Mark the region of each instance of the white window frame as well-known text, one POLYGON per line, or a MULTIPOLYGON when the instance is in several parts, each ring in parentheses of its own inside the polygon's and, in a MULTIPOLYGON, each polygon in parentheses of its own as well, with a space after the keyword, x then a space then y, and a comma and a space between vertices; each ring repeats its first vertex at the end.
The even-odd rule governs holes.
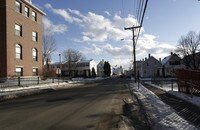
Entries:
POLYGON ((38 38, 37 32, 32 32, 32 40, 36 42, 37 42, 38 38))
POLYGON ((34 76, 38 76, 38 68, 34 68, 32 69, 33 75, 34 76))
POLYGON ((23 76, 23 67, 17 67, 15 68, 16 76, 23 76))
POLYGON ((22 59, 22 46, 20 44, 16 44, 15 48, 16 54, 16 59, 22 59))
POLYGON ((22 5, 19 1, 15 1, 15 8, 16 12, 17 12, 21 13, 22 11, 22 5))
POLYGON ((22 36, 22 26, 17 24, 15 24, 15 35, 20 36, 22 36))
POLYGON ((33 21, 37 21, 37 13, 34 11, 32 11, 32 19, 33 21))
POLYGON ((25 16, 28 17, 29 17, 30 13, 29 15, 30 9, 27 7, 25 7, 25 16))
POLYGON ((37 54, 37 50, 38 49, 34 48, 32 50, 32 57, 33 61, 38 61, 38 59, 36 58, 38 58, 37 54))

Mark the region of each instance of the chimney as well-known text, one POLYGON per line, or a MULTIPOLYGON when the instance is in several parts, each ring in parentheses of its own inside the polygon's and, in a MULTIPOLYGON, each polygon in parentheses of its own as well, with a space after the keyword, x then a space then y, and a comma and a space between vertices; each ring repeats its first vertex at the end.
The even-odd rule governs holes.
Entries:
POLYGON ((171 52, 171 55, 173 55, 173 52, 171 52))
POLYGON ((148 58, 152 57, 151 56, 150 52, 148 55, 148 58))
POLYGON ((161 62, 161 58, 159 58, 159 62, 161 62))

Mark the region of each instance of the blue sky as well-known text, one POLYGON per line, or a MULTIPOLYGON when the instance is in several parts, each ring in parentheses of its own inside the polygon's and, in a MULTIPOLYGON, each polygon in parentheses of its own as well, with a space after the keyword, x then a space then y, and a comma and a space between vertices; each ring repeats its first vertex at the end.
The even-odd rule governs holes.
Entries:
MULTIPOLYGON (((52 55, 52 59, 54 62, 58 61, 58 54, 69 48, 77 50, 83 53, 84 56, 88 59, 94 59, 97 63, 103 59, 109 61, 112 66, 118 65, 119 66, 121 65, 127 69, 130 65, 132 57, 132 40, 131 42, 132 35, 131 31, 126 31, 122 29, 125 27, 129 27, 136 23, 135 14, 135 0, 62 0, 32 0, 32 2, 47 14, 43 19, 43 23, 45 27, 50 29, 56 40, 57 46, 57 50, 52 55), (123 38, 123 41, 119 40, 123 38)), ((149 0, 146 14, 144 19, 143 28, 136 48, 137 58, 139 60, 147 57, 148 53, 158 59, 163 58, 173 52, 176 46, 181 35, 186 35, 188 31, 193 30, 199 33, 200 29, 200 2, 197 0, 149 0)))

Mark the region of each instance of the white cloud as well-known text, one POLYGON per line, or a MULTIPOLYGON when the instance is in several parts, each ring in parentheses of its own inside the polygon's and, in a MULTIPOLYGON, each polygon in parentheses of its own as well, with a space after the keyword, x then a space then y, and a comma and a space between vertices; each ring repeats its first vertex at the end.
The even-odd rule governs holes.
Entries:
POLYGON ((119 57, 121 58, 115 58, 110 60, 110 63, 112 67, 117 66, 115 65, 119 66, 123 66, 122 67, 127 69, 131 66, 132 62, 131 64, 131 59, 127 58, 119 57))
MULTIPOLYGON (((65 21, 69 23, 75 24, 81 28, 82 32, 80 34, 79 38, 73 38, 75 42, 81 42, 88 43, 89 46, 83 48, 82 52, 87 55, 91 54, 95 55, 102 56, 102 57, 106 55, 112 58, 110 63, 115 64, 122 65, 128 67, 130 66, 130 59, 132 58, 132 54, 133 48, 131 39, 132 39, 132 30, 124 30, 124 27, 130 27, 134 25, 137 26, 138 24, 136 19, 133 15, 129 15, 125 18, 120 18, 120 12, 113 16, 107 11, 104 12, 111 17, 108 18, 93 12, 89 12, 84 14, 77 10, 67 9, 57 9, 53 8, 50 4, 46 4, 45 7, 50 10, 54 13, 64 18, 65 21), (124 41, 120 41, 120 39, 125 39, 124 41), (113 43, 116 44, 117 45, 113 45, 113 43), (121 45, 117 44, 120 43, 121 45)), ((150 53, 156 58, 163 58, 176 48, 173 45, 165 43, 158 42, 156 36, 149 34, 145 34, 144 28, 141 28, 140 37, 137 44, 136 49, 137 59, 139 60, 144 58, 150 53)), ((50 25, 52 26, 52 23, 46 22, 47 26, 50 25)), ((57 31, 62 28, 55 28, 57 31)))
POLYGON ((159 58, 163 58, 168 55, 169 55, 170 52, 175 50, 175 46, 173 46, 173 45, 160 42, 157 41, 156 36, 148 34, 145 34, 140 37, 142 38, 139 38, 138 43, 136 49, 137 55, 138 53, 139 58, 144 58, 144 56, 148 54, 149 53, 153 55, 154 57, 158 59, 159 58), (141 57, 142 55, 143 57, 141 57), (145 55, 144 54, 145 52, 145 55))
MULTIPOLYGON (((108 40, 113 40, 118 41, 122 38, 126 38, 131 37, 132 34, 131 31, 124 31, 124 26, 132 26, 132 24, 137 23, 136 19, 131 15, 130 15, 126 18, 122 19, 119 15, 115 14, 115 16, 111 19, 106 18, 102 15, 99 15, 92 12, 88 12, 86 15, 82 14, 77 10, 67 9, 69 10, 61 9, 57 9, 53 8, 51 4, 46 4, 45 7, 53 12, 53 13, 58 15, 64 18, 64 20, 70 23, 76 23, 83 29, 82 36, 83 39, 80 39, 80 41, 85 42, 104 42, 108 40)), ((108 11, 104 11, 109 15, 110 14, 108 11)))
POLYGON ((124 56, 130 56, 132 52, 132 47, 128 45, 124 45, 120 47, 114 47, 110 44, 106 44, 108 45, 105 45, 102 47, 106 53, 107 53, 115 57, 124 56))
POLYGON ((43 17, 43 25, 45 30, 44 31, 50 34, 61 33, 63 33, 67 31, 67 26, 63 24, 60 24, 56 25, 52 23, 53 22, 48 19, 49 18, 43 17))
POLYGON ((106 13, 109 17, 110 16, 112 15, 107 11, 105 11, 105 15, 106 13))
POLYGON ((84 47, 84 50, 81 52, 86 55, 89 54, 100 55, 102 52, 103 51, 102 48, 99 47, 95 44, 91 44, 93 45, 89 48, 90 47, 84 47))
POLYGON ((66 21, 71 23, 74 22, 81 22, 81 20, 70 15, 67 10, 61 9, 57 9, 53 8, 51 4, 47 3, 46 5, 45 3, 45 7, 48 9, 49 9, 55 14, 62 16, 65 20, 66 21))

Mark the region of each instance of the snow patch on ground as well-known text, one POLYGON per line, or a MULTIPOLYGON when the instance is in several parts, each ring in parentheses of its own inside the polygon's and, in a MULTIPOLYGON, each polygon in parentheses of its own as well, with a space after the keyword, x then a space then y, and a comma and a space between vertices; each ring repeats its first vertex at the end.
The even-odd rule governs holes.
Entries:
POLYGON ((178 91, 178 85, 175 83, 174 82, 172 87, 172 84, 167 84, 157 85, 153 84, 150 82, 144 82, 147 84, 154 87, 161 89, 165 91, 173 91, 171 90, 176 91, 178 91), (173 86, 173 90, 172 88, 173 86))
POLYGON ((130 88, 132 92, 136 95, 141 102, 146 111, 147 116, 149 119, 151 123, 152 129, 156 130, 160 129, 165 130, 173 129, 174 130, 197 130, 197 128, 185 120, 177 114, 175 112, 171 107, 163 102, 152 92, 140 84, 140 86, 138 90, 137 84, 130 84, 130 88))
MULTIPOLYGON (((163 90, 175 96, 176 96, 176 97, 191 103, 192 104, 199 107, 200 109, 200 97, 198 96, 193 95, 189 94, 181 93, 183 92, 178 92, 178 87, 174 87, 177 88, 172 90, 174 91, 171 91, 171 85, 169 84, 163 85, 163 87, 161 87, 157 85, 149 83, 146 83, 149 85, 163 90)), ((176 86, 178 85, 173 85, 176 86)))
POLYGON ((78 78, 74 78, 70 81, 66 82, 60 82, 44 84, 32 85, 27 86, 23 87, 24 86, 18 87, 19 86, 15 87, 10 87, 0 88, 0 96, 3 95, 8 95, 14 93, 22 92, 26 92, 34 90, 47 89, 53 89, 65 86, 65 87, 69 87, 73 85, 80 85, 85 81, 87 82, 88 81, 101 80, 105 78, 94 78, 90 79, 78 78))

